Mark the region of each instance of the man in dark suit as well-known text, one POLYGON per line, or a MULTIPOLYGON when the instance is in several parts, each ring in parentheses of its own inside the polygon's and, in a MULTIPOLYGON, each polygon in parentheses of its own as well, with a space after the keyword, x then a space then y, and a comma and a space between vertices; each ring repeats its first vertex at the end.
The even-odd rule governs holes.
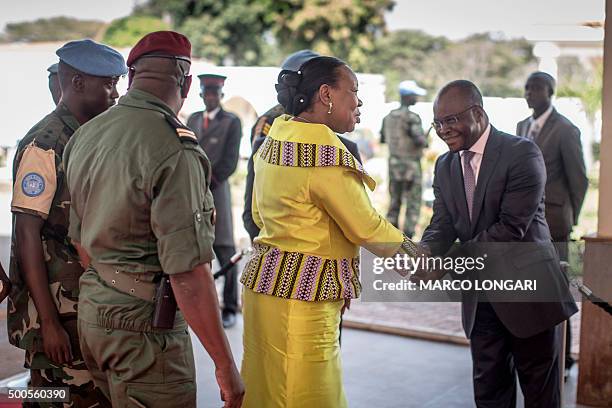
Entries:
POLYGON ((579 129, 575 126, 564 116, 558 113, 552 105, 551 99, 555 90, 555 79, 545 72, 536 72, 530 75, 525 85, 525 98, 529 107, 533 110, 533 115, 517 124, 517 135, 526 137, 534 141, 543 152, 547 175, 545 191, 545 211, 552 238, 556 245, 562 260, 567 260, 568 244, 572 227, 577 224, 580 212, 588 187, 588 183, 579 129))
MULTIPOLYGON (((215 239, 213 249, 220 265, 225 265, 236 251, 233 234, 233 225, 230 187, 228 179, 236 169, 239 157, 240 140, 242 135, 241 123, 238 117, 222 108, 220 102, 223 97, 222 90, 226 77, 219 75, 205 74, 199 76, 202 96, 206 110, 193 113, 188 119, 187 124, 196 134, 200 145, 210 160, 212 168, 212 178, 210 187, 214 198, 216 212, 215 239)), ((234 326, 236 322, 235 315, 238 309, 237 267, 233 266, 225 275, 223 294, 223 308, 222 313, 223 327, 228 328, 234 326)))
MULTIPOLYGON (((462 319, 465 332, 470 341, 473 363, 473 375, 475 402, 478 407, 513 408, 516 403, 516 372, 524 395, 526 407, 560 407, 559 324, 578 310, 571 298, 554 249, 544 215, 544 188, 546 176, 542 154, 535 144, 527 140, 500 132, 490 125, 477 87, 469 81, 460 80, 451 82, 441 89, 434 103, 434 128, 451 150, 438 159, 435 168, 433 217, 423 236, 422 244, 435 256, 444 256, 456 240, 460 241, 459 248, 470 248, 476 245, 502 245, 506 250, 500 265, 509 265, 503 273, 524 277, 537 274, 540 286, 544 282, 550 298, 559 300, 544 302, 488 302, 491 294, 471 290, 462 292, 462 319)), ((495 276, 498 270, 486 269, 488 276, 495 276)), ((472 271, 477 277, 483 272, 472 271)))
MULTIPOLYGON (((534 72, 528 78, 525 85, 525 98, 529 107, 533 110, 533 115, 517 124, 517 135, 526 137, 534 141, 540 148, 543 154, 547 173, 545 192, 545 212, 552 238, 561 260, 568 261, 569 255, 568 244, 573 225, 577 225, 580 212, 588 186, 588 181, 579 130, 564 116, 557 112, 552 103, 556 83, 552 76, 543 72, 534 72)), ((565 366, 567 375, 574 362, 571 356, 571 326, 568 320, 566 335, 565 366)))

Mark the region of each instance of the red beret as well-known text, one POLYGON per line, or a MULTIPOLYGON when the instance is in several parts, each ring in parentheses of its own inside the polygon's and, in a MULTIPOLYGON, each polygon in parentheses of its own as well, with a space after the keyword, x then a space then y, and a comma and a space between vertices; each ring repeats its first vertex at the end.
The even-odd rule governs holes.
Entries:
POLYGON ((191 45, 188 39, 184 35, 171 31, 157 31, 145 35, 130 51, 127 61, 127 67, 132 66, 135 61, 144 55, 150 54, 171 57, 181 57, 188 60, 191 60, 191 45))
POLYGON ((202 74, 198 76, 202 88, 206 87, 209 88, 220 88, 224 86, 225 81, 227 77, 222 75, 212 74, 202 74))

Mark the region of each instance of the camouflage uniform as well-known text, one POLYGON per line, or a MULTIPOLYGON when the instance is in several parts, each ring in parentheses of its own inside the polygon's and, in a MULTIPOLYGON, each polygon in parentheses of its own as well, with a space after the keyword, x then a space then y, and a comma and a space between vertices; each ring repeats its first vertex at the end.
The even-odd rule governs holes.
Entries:
POLYGON ((401 228, 406 236, 413 237, 419 217, 421 202, 422 180, 420 159, 426 143, 420 117, 415 113, 409 110, 408 106, 403 106, 392 111, 384 118, 381 134, 383 143, 387 142, 389 147, 389 181, 390 203, 387 218, 394 226, 398 227, 398 219, 402 204, 405 203, 406 207, 404 226, 401 228))
MULTIPOLYGON (((10 343, 26 351, 24 366, 31 370, 31 385, 36 387, 49 386, 69 387, 72 406, 81 407, 100 406, 101 401, 94 389, 94 384, 81 355, 77 327, 77 307, 79 292, 79 279, 83 272, 75 249, 67 236, 69 218, 70 198, 61 163, 62 153, 72 134, 80 125, 64 104, 60 103, 56 109, 35 125, 19 143, 13 166, 14 182, 12 212, 30 214, 45 219, 41 236, 51 295, 56 304, 60 322, 68 334, 73 355, 73 361, 61 366, 49 360, 43 350, 39 317, 17 261, 15 225, 15 215, 13 215, 13 229, 11 245, 10 274, 13 286, 8 303, 8 335, 10 343)), ((39 404, 43 406, 64 406, 60 404, 39 404)))

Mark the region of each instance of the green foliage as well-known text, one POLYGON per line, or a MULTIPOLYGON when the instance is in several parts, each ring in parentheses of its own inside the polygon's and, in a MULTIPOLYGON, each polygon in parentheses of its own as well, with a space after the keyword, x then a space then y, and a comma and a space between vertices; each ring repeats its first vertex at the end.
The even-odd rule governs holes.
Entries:
POLYGON ((601 59, 594 61, 593 68, 589 70, 577 60, 573 60, 563 59, 559 65, 559 86, 557 92, 557 97, 577 97, 581 99, 587 116, 592 123, 594 123, 596 115, 601 109, 602 100, 603 78, 603 61, 601 59))
POLYGON ((56 17, 52 18, 43 18, 28 22, 10 23, 6 24, 4 40, 10 42, 16 42, 20 41, 29 42, 54 41, 65 41, 86 38, 97 39, 100 35, 105 26, 104 22, 92 20, 83 20, 67 17, 56 17))
POLYGON ((244 0, 222 1, 208 0, 197 1, 197 12, 192 16, 181 18, 176 18, 177 23, 182 21, 178 27, 180 31, 189 37, 192 43, 194 56, 206 58, 218 64, 237 65, 260 65, 265 49, 264 33, 267 28, 264 17, 267 11, 264 3, 260 1, 244 0))
POLYGON ((530 70, 536 66, 531 51, 531 46, 526 40, 512 40, 494 39, 488 34, 478 34, 453 43, 444 37, 433 37, 422 32, 409 30, 391 33, 378 41, 375 56, 376 63, 374 70, 385 74, 388 85, 388 98, 397 99, 397 85, 401 80, 413 79, 428 90, 428 98, 433 98, 437 89, 441 88, 446 83, 456 79, 467 79, 476 83, 485 95, 508 97, 509 96, 521 96, 523 83, 530 70))
POLYGON ((392 9, 393 0, 190 0, 151 0, 138 8, 138 12, 161 16, 167 14, 171 16, 177 29, 190 37, 194 45, 194 55, 210 59, 216 63, 261 65, 278 64, 286 54, 305 48, 310 48, 322 53, 336 56, 345 60, 358 71, 368 67, 369 54, 373 51, 375 38, 383 33, 385 25, 383 12, 392 9))
POLYGON ((369 59, 367 72, 381 73, 385 75, 387 83, 387 98, 392 99, 398 99, 397 86, 402 80, 409 79, 415 80, 422 86, 431 91, 435 90, 437 83, 433 80, 432 73, 423 71, 423 67, 432 54, 448 49, 452 43, 447 38, 432 36, 418 30, 397 30, 377 39, 374 51, 369 59))
POLYGON ((270 5, 271 29, 284 53, 287 54, 303 48, 309 48, 321 53, 338 57, 348 62, 355 70, 363 71, 368 69, 371 54, 375 48, 375 39, 384 33, 385 25, 384 12, 392 9, 395 1, 389 0, 290 0, 265 2, 270 5))
POLYGON ((131 47, 146 34, 151 32, 170 29, 170 26, 157 17, 142 15, 134 15, 114 20, 110 23, 103 37, 103 42, 116 47, 131 47))

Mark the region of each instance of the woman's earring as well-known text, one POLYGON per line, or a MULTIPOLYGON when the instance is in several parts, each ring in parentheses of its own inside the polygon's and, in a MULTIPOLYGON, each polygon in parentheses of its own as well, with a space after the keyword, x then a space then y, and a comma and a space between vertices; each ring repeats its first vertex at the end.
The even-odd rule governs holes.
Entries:
POLYGON ((329 106, 328 112, 326 113, 330 114, 332 113, 332 111, 333 103, 330 101, 328 106, 329 106))

